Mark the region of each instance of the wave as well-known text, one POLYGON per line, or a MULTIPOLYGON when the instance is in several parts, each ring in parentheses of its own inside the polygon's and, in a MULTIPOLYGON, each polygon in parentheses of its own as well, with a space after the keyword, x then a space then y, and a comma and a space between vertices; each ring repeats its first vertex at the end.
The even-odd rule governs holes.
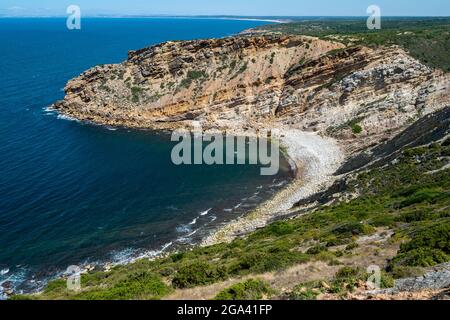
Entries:
POLYGON ((199 218, 200 217, 197 217, 193 219, 189 224, 190 225, 195 225, 197 222, 199 218))
POLYGON ((189 232, 191 231, 191 227, 188 225, 182 225, 177 227, 176 226, 176 231, 179 233, 184 233, 189 232))
POLYGON ((200 229, 197 229, 184 236, 177 238, 176 241, 180 243, 187 244, 191 244, 192 242, 192 241, 191 237, 197 233, 200 229))
POLYGON ((273 184, 268 187, 281 187, 286 184, 287 184, 287 181, 281 181, 281 182, 277 184, 273 184))
POLYGON ((212 208, 209 209, 201 213, 200 212, 200 216, 204 216, 208 214, 212 209, 212 208))
POLYGON ((173 245, 173 242, 168 242, 162 246, 158 249, 154 250, 142 251, 131 248, 128 248, 118 252, 113 253, 112 260, 110 264, 115 265, 123 265, 135 262, 135 261, 143 259, 150 259, 155 258, 159 256, 163 253, 170 247, 173 245))
POLYGON ((57 119, 69 121, 81 122, 81 121, 73 117, 71 117, 67 115, 62 114, 58 114, 57 117, 57 119))
MULTIPOLYGON (((7 291, 11 290, 17 293, 24 293, 21 291, 17 291, 18 287, 26 282, 27 282, 31 285, 37 281, 30 280, 30 272, 27 268, 20 267, 19 269, 11 273, 9 268, 3 269, 1 274, 0 281, 0 300, 5 300, 8 298, 7 291), (9 276, 3 277, 8 274, 9 276)), ((34 291, 42 289, 44 285, 40 282, 36 284, 36 288, 33 288, 34 291)))
POLYGON ((46 115, 51 115, 55 114, 56 110, 50 106, 47 106, 49 107, 45 107, 43 110, 43 113, 46 115))

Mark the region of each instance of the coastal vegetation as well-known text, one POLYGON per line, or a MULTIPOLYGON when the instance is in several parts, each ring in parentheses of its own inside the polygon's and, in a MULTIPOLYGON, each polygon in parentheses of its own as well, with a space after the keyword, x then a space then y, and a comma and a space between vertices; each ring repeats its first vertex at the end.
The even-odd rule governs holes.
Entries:
POLYGON ((215 298, 217 300, 259 300, 270 297, 274 292, 267 283, 261 280, 255 279, 249 279, 249 280, 234 285, 220 292, 215 298))
POLYGON ((448 54, 450 47, 450 18, 446 17, 440 18, 398 18, 382 17, 382 30, 368 30, 366 24, 366 18, 335 18, 309 19, 305 21, 298 21, 290 23, 264 26, 255 29, 286 34, 305 35, 316 36, 323 39, 340 41, 348 45, 355 45, 372 46, 370 47, 397 45, 405 49, 412 56, 418 59, 425 64, 446 71, 450 71, 450 58, 448 54))
MULTIPOLYGON (((400 245, 397 254, 384 266, 382 286, 389 287, 393 285, 393 278, 414 274, 421 274, 423 269, 450 260, 450 170, 445 168, 450 154, 450 147, 448 141, 405 150, 396 160, 381 168, 375 168, 358 173, 348 183, 346 194, 358 194, 359 196, 348 201, 342 200, 328 206, 323 206, 291 220, 275 222, 243 238, 238 238, 231 242, 179 252, 154 260, 141 260, 126 266, 117 266, 109 271, 101 271, 83 274, 81 280, 82 288, 80 292, 67 291, 65 280, 52 281, 40 295, 15 296, 16 299, 159 299, 180 288, 190 288, 216 283, 227 279, 248 276, 254 277, 265 272, 284 270, 288 267, 313 261, 320 261, 341 267, 340 271, 324 285, 320 282, 300 283, 287 297, 293 299, 313 299, 323 292, 342 294, 350 292, 357 282, 366 278, 365 270, 344 264, 344 258, 353 256, 362 238, 378 234, 386 237, 388 242, 400 245)), ((217 298, 223 299, 260 298, 273 292, 266 284, 257 280, 247 280, 218 293, 217 298)))

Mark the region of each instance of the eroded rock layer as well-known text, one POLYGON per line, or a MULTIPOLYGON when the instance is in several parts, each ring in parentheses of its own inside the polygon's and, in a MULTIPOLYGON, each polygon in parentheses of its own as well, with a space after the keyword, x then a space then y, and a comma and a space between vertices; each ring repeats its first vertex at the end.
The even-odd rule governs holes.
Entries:
POLYGON ((96 66, 67 83, 65 99, 54 104, 54 108, 67 115, 101 124, 158 129, 171 129, 191 126, 194 120, 206 128, 230 129, 234 131, 285 126, 331 136, 347 142, 348 150, 353 151, 363 148, 397 131, 423 115, 442 108, 450 103, 449 75, 426 67, 399 48, 384 48, 346 47, 339 43, 326 41, 311 37, 267 35, 263 36, 242 36, 219 39, 170 42, 130 52, 128 60, 120 64, 96 66))

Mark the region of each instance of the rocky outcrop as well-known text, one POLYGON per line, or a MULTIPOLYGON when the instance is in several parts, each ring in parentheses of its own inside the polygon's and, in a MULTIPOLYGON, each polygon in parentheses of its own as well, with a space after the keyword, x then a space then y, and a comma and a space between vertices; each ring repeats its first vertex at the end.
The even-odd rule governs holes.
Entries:
POLYGON ((210 126, 227 127, 229 123, 238 121, 244 126, 254 120, 260 120, 274 115, 282 91, 286 72, 303 58, 316 59, 325 52, 342 47, 340 44, 303 37, 261 36, 263 37, 241 37, 207 40, 176 42, 168 42, 148 48, 130 52, 128 60, 122 64, 98 66, 87 71, 66 85, 66 98, 53 106, 61 112, 79 119, 105 124, 147 128, 168 128, 183 127, 193 120, 199 120, 210 126))
POLYGON ((362 292, 350 295, 348 298, 362 300, 368 299, 377 300, 449 300, 450 298, 450 263, 445 263, 440 265, 433 267, 425 274, 419 277, 400 279, 396 280, 394 288, 362 292))
POLYGON ((295 36, 265 35, 259 36, 241 36, 220 39, 170 42, 130 52, 128 60, 121 64, 98 66, 87 71, 67 84, 65 99, 56 103, 53 107, 64 114, 80 119, 102 124, 158 129, 170 129, 190 126, 193 121, 200 122, 204 128, 216 128, 243 132, 249 128, 288 127, 330 136, 342 141, 346 151, 352 154, 389 138, 418 118, 446 106, 450 100, 449 75, 426 67, 399 48, 385 48, 373 49, 362 47, 345 48, 342 44, 309 37, 295 36))

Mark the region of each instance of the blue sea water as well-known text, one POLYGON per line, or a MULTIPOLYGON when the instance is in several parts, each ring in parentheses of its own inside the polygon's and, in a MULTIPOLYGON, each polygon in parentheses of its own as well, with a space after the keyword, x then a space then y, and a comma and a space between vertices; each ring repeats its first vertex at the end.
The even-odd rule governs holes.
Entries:
POLYGON ((164 41, 227 36, 265 22, 209 19, 156 18, 152 19, 86 19, 82 20, 82 30, 70 31, 66 29, 65 18, 15 19, 0 19, 0 283, 5 287, 12 286, 19 292, 39 289, 47 279, 53 277, 70 265, 109 261, 124 262, 138 256, 171 249, 197 241, 216 225, 241 215, 275 192, 290 176, 287 164, 283 163, 281 172, 275 177, 260 176, 258 166, 174 166, 170 160, 170 152, 173 145, 163 133, 107 128, 63 119, 54 113, 46 111, 47 106, 64 96, 63 88, 68 80, 94 65, 120 62, 126 59, 128 50, 136 49, 164 41))

